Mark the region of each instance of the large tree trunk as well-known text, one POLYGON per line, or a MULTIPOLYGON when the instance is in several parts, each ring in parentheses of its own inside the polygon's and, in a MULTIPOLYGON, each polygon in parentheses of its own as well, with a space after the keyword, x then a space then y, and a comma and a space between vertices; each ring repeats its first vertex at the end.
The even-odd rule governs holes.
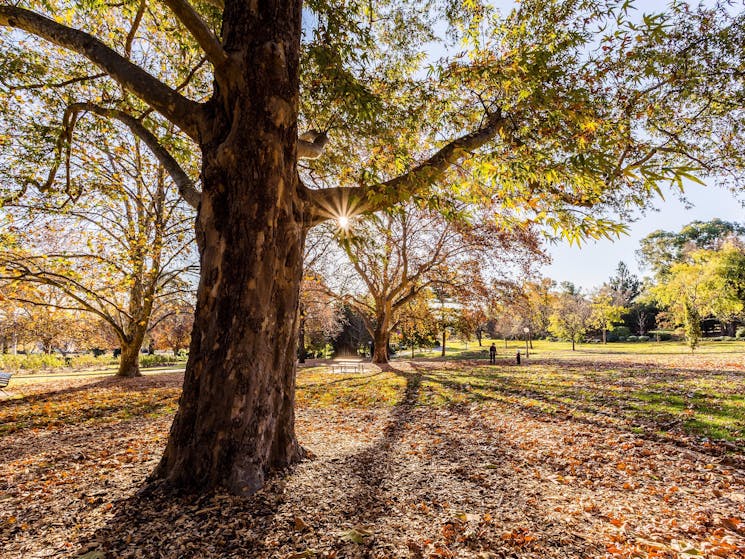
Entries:
POLYGON ((203 192, 197 222, 197 238, 200 249, 201 273, 193 332, 182 395, 165 453, 154 475, 180 487, 199 489, 222 486, 237 494, 251 494, 261 487, 270 470, 287 466, 302 456, 294 431, 294 404, 298 306, 305 232, 304 207, 296 169, 298 66, 301 2, 268 1, 250 4, 226 2, 223 31, 226 51, 241 57, 242 75, 231 76, 229 83, 218 84, 211 106, 214 110, 214 136, 203 142, 203 192))
POLYGON ((120 340, 121 346, 121 352, 119 366, 116 376, 129 378, 141 376, 139 361, 139 357, 144 335, 144 328, 141 335, 135 335, 131 340, 120 340))
POLYGON ((373 363, 380 364, 385 364, 389 362, 388 355, 389 328, 387 318, 383 317, 378 317, 376 325, 372 333, 374 346, 372 360, 373 363))

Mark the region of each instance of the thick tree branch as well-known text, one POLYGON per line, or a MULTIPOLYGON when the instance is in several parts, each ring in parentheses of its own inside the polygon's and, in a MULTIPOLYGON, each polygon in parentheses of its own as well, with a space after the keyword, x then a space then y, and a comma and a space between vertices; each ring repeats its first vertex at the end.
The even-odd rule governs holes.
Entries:
POLYGON ((498 111, 488 117, 483 126, 475 131, 460 137, 450 142, 425 161, 415 167, 405 174, 382 183, 360 187, 342 187, 307 191, 311 202, 311 223, 316 224, 339 216, 339 207, 349 208, 354 214, 367 213, 383 210, 408 200, 415 194, 440 179, 448 169, 469 153, 483 146, 503 130, 509 120, 498 111))
POLYGON ((195 187, 193 182, 175 159, 150 131, 137 119, 125 112, 117 109, 105 108, 86 101, 68 106, 67 112, 76 113, 87 111, 103 117, 114 118, 126 125, 132 132, 144 142, 170 175, 184 200, 191 206, 196 209, 201 199, 201 194, 195 187))
POLYGON ((220 70, 229 59, 220 42, 206 23, 199 14, 187 0, 161 0, 168 6, 197 42, 204 51, 208 59, 213 65, 217 74, 221 74, 220 70))
POLYGON ((309 131, 300 136, 297 143, 297 155, 298 159, 316 159, 322 155, 325 146, 328 141, 328 137, 325 132, 309 131))
POLYGON ((184 97, 141 68, 131 62, 90 34, 65 26, 35 12, 11 6, 0 6, 0 25, 20 29, 84 56, 107 72, 111 77, 158 111, 179 127, 194 140, 199 140, 198 126, 202 115, 201 105, 184 97))

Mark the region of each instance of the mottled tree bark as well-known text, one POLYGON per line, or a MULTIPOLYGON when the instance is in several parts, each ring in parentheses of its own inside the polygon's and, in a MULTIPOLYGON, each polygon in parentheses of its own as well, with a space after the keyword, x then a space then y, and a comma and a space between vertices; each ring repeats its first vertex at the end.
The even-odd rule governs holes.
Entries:
POLYGON ((154 475, 178 486, 199 489, 222 486, 236 494, 249 494, 261 487, 270 470, 284 467, 302 457, 294 432, 294 393, 299 290, 306 225, 305 206, 296 168, 298 73, 301 3, 276 1, 252 3, 226 2, 223 33, 225 50, 238 61, 219 84, 210 103, 212 133, 203 139, 203 193, 197 219, 197 238, 200 250, 201 273, 193 333, 182 396, 164 456, 154 475))
POLYGON ((144 337, 144 326, 141 333, 137 333, 134 339, 125 341, 121 341, 121 353, 117 376, 130 378, 141 376, 139 361, 139 357, 140 351, 144 337))
POLYGON ((374 346, 373 351, 372 362, 378 364, 384 364, 388 363, 388 346, 390 331, 388 316, 379 316, 372 332, 374 346))

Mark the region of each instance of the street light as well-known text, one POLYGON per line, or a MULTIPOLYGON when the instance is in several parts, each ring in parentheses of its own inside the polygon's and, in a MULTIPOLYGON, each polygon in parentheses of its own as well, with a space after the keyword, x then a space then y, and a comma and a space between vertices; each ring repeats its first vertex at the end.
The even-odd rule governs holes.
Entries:
POLYGON ((526 353, 526 358, 530 357, 529 356, 529 334, 530 330, 527 326, 523 328, 524 334, 525 332, 526 353))

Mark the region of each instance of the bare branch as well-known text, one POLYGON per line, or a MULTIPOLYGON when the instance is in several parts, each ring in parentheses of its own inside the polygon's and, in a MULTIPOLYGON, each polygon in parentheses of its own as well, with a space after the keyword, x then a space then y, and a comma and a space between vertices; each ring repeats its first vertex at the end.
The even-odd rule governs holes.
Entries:
POLYGON ((147 5, 145 0, 140 0, 140 4, 129 32, 126 39, 125 44, 125 52, 128 58, 131 54, 131 49, 138 29, 140 25, 147 5))
POLYGON ((227 63, 229 59, 220 42, 206 23, 199 14, 187 0, 161 0, 171 9, 178 19, 186 28, 204 51, 208 59, 214 65, 216 73, 220 73, 220 69, 227 63))
POLYGON ((88 33, 65 26, 35 12, 11 6, 0 6, 0 25, 20 29, 84 56, 107 72, 116 81, 150 105, 179 127, 194 140, 199 140, 198 128, 201 120, 202 108, 200 104, 186 98, 88 33))

